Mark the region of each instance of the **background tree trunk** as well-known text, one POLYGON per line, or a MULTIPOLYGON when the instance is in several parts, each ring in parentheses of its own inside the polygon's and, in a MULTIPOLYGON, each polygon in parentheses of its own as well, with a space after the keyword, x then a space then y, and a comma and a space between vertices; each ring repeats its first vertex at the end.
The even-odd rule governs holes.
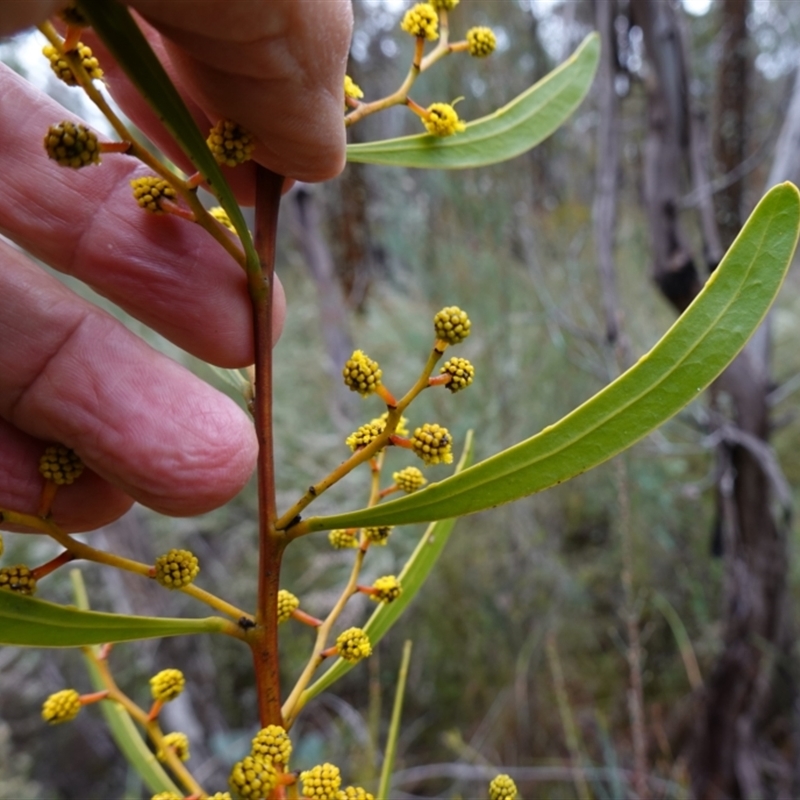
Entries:
MULTIPOLYGON (((787 555, 784 532, 776 523, 770 509, 770 482, 763 457, 769 432, 769 333, 767 328, 756 337, 716 383, 712 391, 712 416, 720 443, 718 501, 725 567, 723 648, 698 700, 695 729, 688 758, 695 798, 764 797, 763 757, 769 746, 759 728, 760 717, 771 691, 774 663, 768 651, 780 647, 787 572, 787 555)), ((681 312, 700 289, 700 279, 677 216, 682 175, 693 174, 700 204, 707 200, 701 118, 689 107, 688 67, 678 12, 672 3, 655 0, 631 0, 632 14, 642 29, 653 76, 648 85, 649 126, 645 157, 645 196, 653 246, 653 275, 664 296, 681 312)), ((744 160, 747 59, 747 0, 728 0, 722 5, 724 40, 719 74, 716 149, 719 165, 727 174, 744 160)), ((742 184, 739 180, 717 197, 717 220, 723 230, 716 235, 709 213, 701 217, 706 259, 714 269, 719 242, 728 247, 741 225, 742 184)))
MULTIPOLYGON (((747 17, 751 0, 723 0, 720 7, 722 35, 721 52, 717 82, 717 104, 714 143, 714 152, 719 174, 726 175, 737 169, 745 159, 746 129, 746 119, 750 63, 748 47, 747 17)), ((738 233, 742 223, 742 200, 744 181, 740 178, 716 193, 717 218, 723 244, 727 248, 738 233)))

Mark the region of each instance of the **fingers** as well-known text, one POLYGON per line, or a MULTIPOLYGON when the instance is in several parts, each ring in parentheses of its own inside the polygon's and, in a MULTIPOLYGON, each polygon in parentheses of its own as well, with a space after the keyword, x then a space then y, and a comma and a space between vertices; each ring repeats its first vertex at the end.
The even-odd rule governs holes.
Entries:
MULTIPOLYGON (((74 449, 92 471, 123 493, 165 514, 180 515, 198 514, 221 505, 242 488, 254 467, 257 445, 252 425, 236 404, 142 342, 108 315, 73 295, 55 279, 43 273, 7 244, 0 243, 0 417, 29 436, 48 442, 60 442, 74 449)), ((105 519, 90 521, 91 508, 81 518, 69 496, 81 498, 81 480, 64 489, 55 513, 73 514, 71 521, 92 526, 105 519)), ((30 441, 22 438, 0 461, 0 487, 20 452, 27 455, 30 441)), ((24 478, 12 483, 15 498, 29 510, 36 507, 36 497, 29 497, 31 480, 24 478)), ((115 509, 125 508, 125 498, 110 488, 103 490, 115 509)))
MULTIPOLYGON (((260 0, 196 0, 180 3, 165 3, 160 0, 136 0, 130 4, 163 34, 164 40, 144 25, 169 73, 178 82, 193 112, 204 128, 222 118, 235 119, 258 139, 255 160, 279 174, 305 181, 319 181, 335 176, 344 167, 345 135, 343 120, 343 80, 353 24, 350 0, 275 0, 267 4, 260 0)), ((175 150, 165 139, 162 127, 152 114, 142 114, 143 102, 103 52, 103 67, 121 105, 153 140, 172 154, 175 150)), ((29 0, 4 4, 0 12, 0 35, 38 23, 64 5, 63 0, 29 0)), ((237 185, 242 203, 252 203, 252 170, 238 170, 233 182, 237 185)), ((98 48, 97 40, 87 31, 87 38, 98 48)))
POLYGON ((255 159, 277 173, 305 181, 323 180, 335 176, 344 166, 343 80, 352 29, 352 10, 349 0, 279 0, 267 4, 260 0, 194 0, 189 14, 184 3, 165 3, 160 0, 137 0, 132 5, 161 32, 173 73, 188 95, 214 123, 222 117, 236 120, 255 135, 260 143, 255 159))
MULTIPOLYGON (((243 271, 211 236, 197 225, 169 215, 157 216, 146 213, 135 204, 129 182, 131 177, 148 173, 135 159, 120 155, 105 155, 101 164, 77 170, 61 167, 47 158, 42 141, 48 126, 72 115, 0 64, 0 118, 15 122, 0 126, 0 161, 4 190, 0 195, 0 231, 53 267, 82 280, 181 347, 203 359, 227 367, 242 366, 253 362, 251 310, 243 271)), ((276 339, 284 318, 285 304, 281 287, 277 287, 274 334, 276 339)))

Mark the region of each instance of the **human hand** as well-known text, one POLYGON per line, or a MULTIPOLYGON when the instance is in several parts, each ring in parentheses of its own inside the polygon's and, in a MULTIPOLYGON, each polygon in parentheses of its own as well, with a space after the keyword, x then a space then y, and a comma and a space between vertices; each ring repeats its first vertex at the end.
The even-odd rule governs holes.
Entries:
MULTIPOLYGON (((166 514, 198 514, 225 502, 245 484, 255 463, 256 443, 251 422, 234 403, 149 346, 101 310, 72 293, 9 244, 0 241, 0 507, 35 511, 41 486, 37 463, 46 443, 60 442, 74 449, 89 467, 79 481, 57 493, 53 516, 67 530, 88 530, 113 520, 137 500, 166 514)), ((223 367, 243 366, 253 361, 251 313, 243 272, 203 230, 169 215, 155 217, 141 213, 131 199, 130 178, 148 172, 128 156, 105 155, 100 168, 64 169, 47 159, 41 141, 49 125, 72 116, 6 68, 0 67, 0 148, 4 190, 0 195, 0 232, 55 269, 77 277, 192 354, 223 367)), ((139 0, 131 5, 149 20, 146 31, 204 130, 221 117, 235 119, 258 138, 255 159, 277 173, 304 180, 328 179, 342 168, 344 153, 341 88, 352 20, 348 0, 274 2, 210 0, 174 3, 139 0)), ((109 87, 128 114, 161 145, 167 145, 158 123, 99 45, 87 38, 105 69, 109 87)), ((0 34, 41 21, 64 3, 29 0, 23 3, 0 0, 0 34)), ((252 198, 254 169, 244 164, 232 180, 240 200, 252 198)), ((284 315, 283 292, 276 292, 276 337, 284 315)))

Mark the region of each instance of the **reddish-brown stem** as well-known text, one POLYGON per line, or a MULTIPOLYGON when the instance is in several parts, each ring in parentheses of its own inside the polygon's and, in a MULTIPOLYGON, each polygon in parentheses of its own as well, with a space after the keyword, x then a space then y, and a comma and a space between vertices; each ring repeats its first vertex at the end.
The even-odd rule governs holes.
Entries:
POLYGON ((59 488, 58 484, 48 480, 44 483, 40 497, 38 511, 38 516, 45 518, 49 516, 52 505, 59 488))
POLYGON ((163 198, 160 202, 161 209, 165 212, 191 222, 197 222, 196 216, 191 210, 183 208, 177 204, 163 198))
POLYGON ((157 719, 164 704, 164 701, 160 699, 156 699, 153 703, 147 716, 147 721, 151 722, 157 719))
POLYGON ((400 490, 400 487, 395 484, 384 489, 380 491, 379 495, 379 499, 383 499, 387 496, 400 490))
POLYGON ((76 50, 79 43, 81 35, 84 29, 83 26, 68 24, 66 28, 66 32, 63 46, 65 51, 68 52, 76 50))
POLYGON ((278 598, 280 565, 286 537, 275 530, 276 512, 272 414, 272 353, 273 291, 277 225, 283 177, 259 166, 256 172, 256 232, 255 243, 261 270, 248 270, 249 290, 253 308, 256 375, 253 414, 259 446, 258 465, 259 529, 259 569, 256 626, 249 638, 253 654, 258 693, 259 711, 262 728, 271 724, 282 725, 278 654, 278 598))
POLYGON ((428 383, 429 386, 446 385, 452 380, 452 376, 449 372, 444 374, 429 378, 428 383))
POLYGON ((80 702, 82 706, 89 705, 108 698, 109 694, 109 690, 105 689, 94 693, 86 694, 80 696, 80 702))
POLYGON ((423 58, 425 43, 425 37, 417 37, 415 44, 415 49, 412 66, 412 71, 418 75, 420 71, 423 58))
POLYGON ((322 620, 318 619, 299 609, 295 609, 290 616, 296 620, 311 627, 316 628, 323 624, 322 620))
POLYGON ((383 384, 379 384, 376 392, 387 405, 390 408, 395 408, 397 404, 397 401, 392 394, 383 384))
POLYGON ((60 555, 46 563, 32 570, 32 575, 37 581, 43 578, 65 564, 70 562, 76 558, 72 552, 64 550, 60 555))
POLYGON ((132 150, 132 143, 129 141, 123 141, 119 142, 104 142, 100 143, 98 148, 100 153, 109 154, 113 153, 126 154, 132 150))
POLYGON ((430 115, 428 111, 413 100, 409 96, 406 100, 406 105, 416 114, 423 120, 428 119, 430 115))

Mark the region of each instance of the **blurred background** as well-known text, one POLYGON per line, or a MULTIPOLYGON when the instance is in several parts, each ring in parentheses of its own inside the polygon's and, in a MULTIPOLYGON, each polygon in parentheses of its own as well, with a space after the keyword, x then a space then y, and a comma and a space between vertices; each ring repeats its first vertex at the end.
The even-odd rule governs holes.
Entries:
MULTIPOLYGON (((397 393, 414 381, 430 347, 432 314, 451 303, 469 311, 473 334, 459 350, 476 368, 475 384, 464 393, 428 392, 412 407, 411 425, 435 418, 462 440, 474 428, 479 459, 532 435, 594 394, 653 345, 698 291, 767 187, 800 174, 799 3, 771 0, 463 0, 451 15, 451 39, 477 24, 494 28, 499 48, 488 60, 452 55, 420 78, 411 95, 421 105, 463 97, 457 111, 466 121, 492 112, 552 70, 595 28, 603 38, 602 63, 591 94, 566 125, 537 149, 504 165, 442 174, 351 165, 326 186, 298 186, 283 202, 278 269, 288 295, 289 317, 276 357, 279 500, 283 507, 345 457, 344 436, 382 410, 378 400, 363 401, 340 386, 340 367, 356 346, 380 362, 386 384, 397 393)), ((499 771, 513 775, 527 798, 800 797, 800 712, 796 606, 800 585, 793 504, 800 476, 797 392, 800 388, 800 281, 792 272, 766 325, 710 392, 624 456, 541 495, 459 521, 431 580, 373 656, 305 710, 294 731, 296 769, 329 760, 341 766, 346 780, 373 787, 378 774, 403 641, 414 642, 392 797, 485 797, 487 780, 499 771)), ((45 696, 66 686, 90 690, 80 653, 0 648, 0 798, 16 800, 150 797, 117 752, 98 711, 90 708, 69 726, 46 728, 39 715, 45 696)), ((165 727, 190 735, 193 773, 211 792, 224 789, 230 764, 245 754, 258 723, 250 659, 235 643, 203 637, 119 645, 110 662, 120 686, 145 704, 150 675, 167 666, 185 670, 189 690, 165 709, 165 727)), ((147 562, 174 546, 193 550, 203 566, 199 584, 247 608, 255 594, 256 506, 252 486, 227 507, 199 518, 172 520, 137 507, 116 524, 90 535, 91 543, 147 562)), ((395 0, 355 0, 356 26, 348 72, 371 100, 393 91, 406 74, 414 42, 397 27, 407 5, 395 0)), ((353 552, 331 550, 324 534, 301 540, 287 551, 282 582, 311 614, 325 615, 346 578, 353 552)), ((125 613, 202 616, 204 607, 131 576, 81 565, 94 608, 125 613)), ((0 42, 0 59, 100 127, 79 96, 49 77, 37 34, 0 42)), ((388 547, 370 550, 364 580, 399 571, 423 530, 395 530, 388 547)), ((421 132, 417 118, 397 108, 351 128, 351 142, 421 132)), ((291 621, 280 629, 284 687, 290 687, 310 652, 312 632, 291 621)), ((366 500, 366 474, 354 475, 317 501, 320 513, 359 506, 366 500)), ((56 554, 54 546, 35 537, 7 535, 5 563, 41 563, 56 554)), ((132 328, 215 383, 219 377, 128 319, 132 328)), ((41 586, 40 597, 70 603, 69 579, 57 573, 41 586)), ((341 627, 363 623, 371 607, 357 599, 348 605, 341 627)), ((387 473, 411 462, 401 453, 389 452, 387 473)), ((427 477, 442 478, 450 468, 434 467, 427 477)))

